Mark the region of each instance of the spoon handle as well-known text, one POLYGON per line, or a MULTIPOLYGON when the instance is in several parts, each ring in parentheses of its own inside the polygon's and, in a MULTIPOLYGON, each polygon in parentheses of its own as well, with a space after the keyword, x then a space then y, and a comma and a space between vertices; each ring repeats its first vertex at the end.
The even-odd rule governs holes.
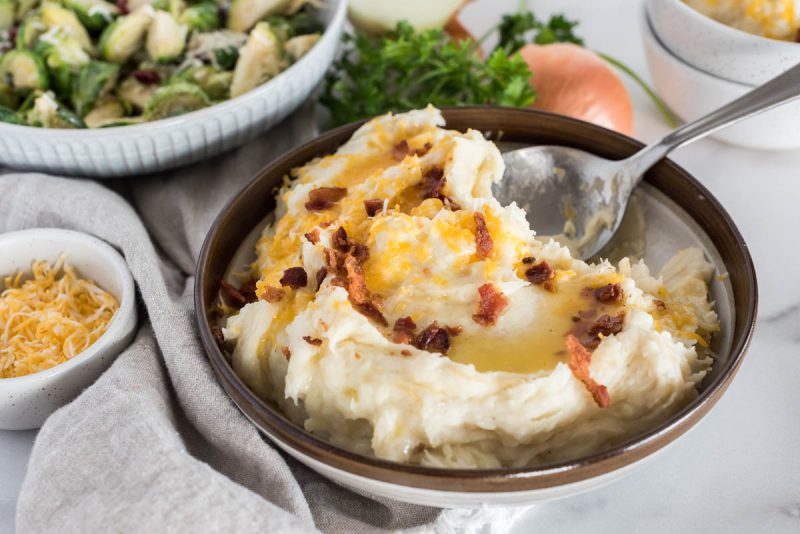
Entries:
POLYGON ((625 161, 626 172, 637 184, 645 172, 674 149, 685 145, 745 119, 791 101, 800 97, 800 63, 771 80, 712 112, 671 132, 659 142, 645 148, 625 161))

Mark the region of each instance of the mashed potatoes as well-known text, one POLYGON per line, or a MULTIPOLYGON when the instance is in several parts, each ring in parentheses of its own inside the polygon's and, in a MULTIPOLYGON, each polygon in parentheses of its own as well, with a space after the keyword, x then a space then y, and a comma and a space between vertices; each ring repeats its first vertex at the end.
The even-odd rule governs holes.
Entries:
POLYGON ((517 205, 502 207, 491 194, 491 184, 502 179, 503 161, 497 147, 476 131, 447 131, 438 109, 429 109, 380 117, 364 125, 336 153, 301 166, 279 193, 274 221, 258 240, 254 268, 259 299, 229 318, 222 333, 233 345, 233 368, 255 392, 276 402, 287 415, 310 431, 344 447, 394 461, 453 467, 520 466, 579 457, 658 424, 696 396, 696 387, 713 362, 703 347, 719 324, 707 296, 707 280, 713 270, 698 249, 682 250, 654 277, 643 263, 589 264, 576 260, 559 243, 538 241, 517 205))
POLYGON ((687 4, 704 14, 722 23, 750 33, 776 39, 794 41, 798 40, 798 29, 800 25, 800 3, 796 0, 684 0, 687 4))

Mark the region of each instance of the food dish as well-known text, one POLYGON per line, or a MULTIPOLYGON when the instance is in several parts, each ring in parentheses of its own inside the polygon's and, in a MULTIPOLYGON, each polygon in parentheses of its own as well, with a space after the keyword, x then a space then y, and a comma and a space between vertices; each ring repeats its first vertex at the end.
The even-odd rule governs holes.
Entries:
MULTIPOLYGON (((651 217, 666 217, 651 229, 648 244, 657 247, 649 253, 657 265, 663 264, 678 244, 700 244, 718 269, 728 269, 731 278, 712 281, 712 292, 720 312, 721 332, 714 342, 719 361, 701 387, 700 397, 664 424, 610 450, 576 460, 531 467, 489 469, 446 469, 389 462, 350 452, 307 433, 246 387, 218 348, 211 330, 220 279, 229 269, 240 270, 270 208, 261 201, 290 169, 320 154, 330 153, 347 139, 356 127, 352 126, 332 132, 274 163, 237 197, 219 217, 207 239, 199 262, 196 307, 204 345, 223 385, 244 412, 283 449, 319 471, 346 485, 409 501, 443 505, 528 502, 572 493, 604 482, 626 471, 623 467, 634 463, 670 442, 692 424, 709 408, 730 378, 745 347, 755 304, 755 283, 746 251, 736 245, 735 231, 707 192, 670 163, 660 163, 648 177, 648 181, 677 199, 690 214, 674 215, 666 198, 652 196, 647 210, 651 217), (680 227, 693 218, 713 235, 710 239, 696 227, 680 227), (243 256, 234 254, 249 232, 252 237, 242 245, 243 256)), ((634 151, 634 143, 603 130, 573 120, 530 111, 484 108, 465 108, 444 111, 449 126, 460 130, 473 125, 483 131, 504 130, 504 140, 512 142, 565 144, 596 151, 608 157, 620 157, 634 151)))
POLYGON ((537 465, 596 453, 662 422, 696 396, 695 388, 712 366, 713 355, 703 349, 719 326, 705 287, 714 270, 697 247, 679 251, 655 278, 643 263, 624 258, 617 267, 606 261, 591 265, 571 257, 570 251, 552 240, 536 238, 518 205, 500 206, 490 189, 502 179, 504 167, 500 151, 478 131, 447 131, 439 109, 431 108, 378 117, 366 123, 335 153, 292 170, 294 179, 277 192, 276 220, 265 229, 256 246, 257 259, 250 272, 256 282, 237 292, 223 285, 244 307, 229 313, 223 327, 224 344, 232 344, 232 366, 248 386, 310 432, 350 450, 392 461, 440 467, 484 468, 537 465))
POLYGON ((318 12, 325 30, 317 44, 297 62, 264 84, 242 95, 207 108, 183 115, 142 124, 115 128, 65 130, 47 129, 0 123, 0 163, 11 167, 102 178, 142 174, 171 168, 208 158, 240 145, 277 123, 303 103, 321 79, 331 62, 338 44, 346 12, 345 1, 331 0, 318 12))
POLYGON ((79 232, 57 229, 33 229, 6 233, 0 236, 0 247, 3 251, 0 261, 0 273, 28 272, 34 260, 44 260, 53 264, 63 255, 69 258, 69 262, 81 275, 91 279, 113 296, 120 306, 104 333, 89 347, 67 361, 32 374, 10 378, 0 378, 0 429, 12 430, 38 428, 51 413, 74 398, 106 370, 121 351, 128 347, 134 335, 137 321, 135 288, 132 277, 123 258, 112 247, 96 238, 79 232))
POLYGON ((794 0, 683 0, 686 4, 707 16, 724 24, 752 34, 774 39, 796 42, 798 37, 798 28, 800 24, 800 3, 794 0))

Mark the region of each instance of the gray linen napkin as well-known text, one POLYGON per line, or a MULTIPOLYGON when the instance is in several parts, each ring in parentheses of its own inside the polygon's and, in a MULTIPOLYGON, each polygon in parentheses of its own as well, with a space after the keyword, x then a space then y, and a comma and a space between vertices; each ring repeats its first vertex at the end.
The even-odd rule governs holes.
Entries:
POLYGON ((135 342, 93 386, 50 418, 39 432, 19 499, 16 519, 18 532, 148 532, 165 530, 181 532, 305 532, 317 529, 328 532, 356 532, 407 529, 436 532, 504 532, 519 510, 442 511, 357 494, 340 487, 278 452, 237 409, 218 384, 196 335, 192 298, 195 264, 206 232, 224 204, 268 161, 315 135, 314 109, 309 105, 254 142, 220 158, 166 174, 101 183, 33 174, 8 173, 0 176, 0 232, 36 227, 62 227, 94 234, 122 251, 139 287, 143 320, 135 342))

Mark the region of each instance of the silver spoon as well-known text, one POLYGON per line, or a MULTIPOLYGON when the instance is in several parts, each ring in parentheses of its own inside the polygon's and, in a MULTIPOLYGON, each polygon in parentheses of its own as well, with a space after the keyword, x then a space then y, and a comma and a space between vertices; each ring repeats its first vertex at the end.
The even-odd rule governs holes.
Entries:
POLYGON ((633 190, 641 180, 644 173, 673 150, 740 121, 800 97, 800 64, 715 111, 670 133, 660 141, 644 148, 629 158, 617 161, 608 160, 578 149, 559 146, 535 146, 507 152, 503 156, 506 166, 503 180, 492 188, 501 204, 506 205, 514 201, 527 212, 528 220, 540 236, 560 236, 559 240, 566 242, 575 255, 583 259, 591 258, 606 245, 618 228, 633 190))

